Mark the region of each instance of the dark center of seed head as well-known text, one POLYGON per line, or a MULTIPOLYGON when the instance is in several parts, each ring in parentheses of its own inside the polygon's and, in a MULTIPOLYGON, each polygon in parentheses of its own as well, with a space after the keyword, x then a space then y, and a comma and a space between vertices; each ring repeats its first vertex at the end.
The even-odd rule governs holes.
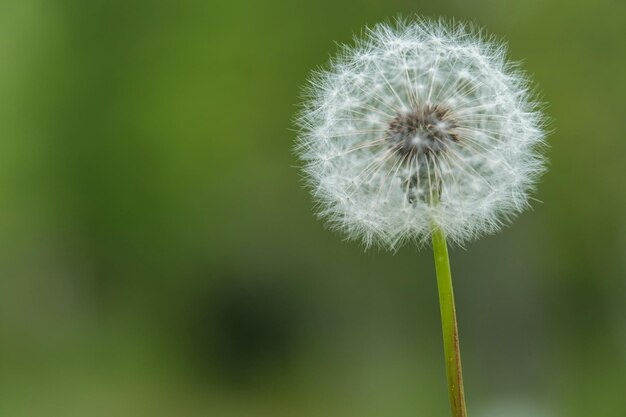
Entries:
POLYGON ((390 122, 386 137, 390 145, 404 158, 411 159, 415 157, 426 156, 431 153, 438 154, 453 142, 458 142, 458 136, 455 130, 458 126, 450 116, 449 110, 443 107, 435 105, 426 105, 398 115, 390 122))

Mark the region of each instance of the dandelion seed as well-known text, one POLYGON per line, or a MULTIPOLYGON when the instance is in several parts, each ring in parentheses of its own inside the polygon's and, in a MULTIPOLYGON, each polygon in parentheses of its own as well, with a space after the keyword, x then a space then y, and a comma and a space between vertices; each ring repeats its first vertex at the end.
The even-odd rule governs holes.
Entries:
POLYGON ((399 21, 394 25, 380 24, 366 30, 355 46, 344 46, 329 68, 315 73, 306 92, 307 100, 297 122, 301 127, 297 146, 308 182, 320 204, 319 214, 352 239, 359 239, 367 246, 375 243, 394 251, 407 239, 422 243, 431 238, 434 223, 451 239, 460 244, 483 234, 498 231, 503 224, 528 207, 528 198, 538 177, 544 171, 544 161, 539 151, 544 140, 543 117, 529 89, 529 81, 513 64, 506 61, 505 46, 462 24, 449 25, 441 21, 399 21))

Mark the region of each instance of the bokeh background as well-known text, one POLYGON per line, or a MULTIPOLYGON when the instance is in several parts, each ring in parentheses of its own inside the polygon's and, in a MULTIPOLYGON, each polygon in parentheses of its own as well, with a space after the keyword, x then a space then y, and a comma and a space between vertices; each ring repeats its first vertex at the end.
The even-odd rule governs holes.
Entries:
POLYGON ((394 255, 345 242, 313 217, 311 198, 302 187, 292 147, 299 89, 312 69, 326 62, 339 42, 348 42, 362 27, 402 13, 454 17, 479 23, 510 42, 511 59, 520 60, 539 86, 555 131, 550 138, 550 171, 540 183, 537 205, 503 232, 451 251, 462 344, 468 409, 474 417, 626 416, 626 159, 625 120, 626 2, 614 0, 578 0, 298 1, 1 0, 0 5, 0 416, 373 417, 445 416, 449 413, 441 342, 436 287, 430 251, 407 246, 394 255))

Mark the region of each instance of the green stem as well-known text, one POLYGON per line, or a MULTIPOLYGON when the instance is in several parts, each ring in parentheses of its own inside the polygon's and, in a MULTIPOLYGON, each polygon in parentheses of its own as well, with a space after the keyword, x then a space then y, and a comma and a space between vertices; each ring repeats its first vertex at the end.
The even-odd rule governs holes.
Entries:
POLYGON ((432 232, 432 239, 441 313, 445 360, 452 417, 467 417, 465 404, 457 323, 448 252, 445 235, 442 229, 435 225, 432 232))

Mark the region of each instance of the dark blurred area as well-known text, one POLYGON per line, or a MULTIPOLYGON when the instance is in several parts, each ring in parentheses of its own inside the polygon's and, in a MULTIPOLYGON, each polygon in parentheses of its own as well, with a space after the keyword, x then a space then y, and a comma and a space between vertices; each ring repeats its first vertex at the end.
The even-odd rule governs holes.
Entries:
POLYGON ((184 416, 247 417, 445 416, 449 415, 435 280, 430 250, 407 246, 394 255, 345 242, 315 219, 310 195, 303 188, 292 147, 300 89, 309 74, 363 27, 402 13, 453 17, 478 23, 509 42, 511 59, 520 60, 539 86, 555 133, 550 136, 550 170, 541 183, 534 208, 500 233, 451 251, 469 412, 476 417, 626 416, 626 143, 624 129, 626 1, 375 1, 267 2, 72 0, 0 0, 0 416, 184 416))

